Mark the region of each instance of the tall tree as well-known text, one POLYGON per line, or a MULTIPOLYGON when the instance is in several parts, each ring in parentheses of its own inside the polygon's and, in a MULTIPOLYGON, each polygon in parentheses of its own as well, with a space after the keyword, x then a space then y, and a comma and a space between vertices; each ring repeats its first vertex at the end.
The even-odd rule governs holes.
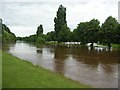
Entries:
POLYGON ((63 24, 63 28, 62 26, 60 33, 59 31, 58 40, 58 42, 65 42, 69 41, 70 35, 70 31, 69 27, 67 27, 66 23, 64 26, 63 24))
POLYGON ((37 32, 37 36, 41 36, 43 33, 43 27, 40 23, 40 26, 38 26, 37 30, 36 34, 37 32))
POLYGON ((55 31, 55 35, 58 42, 58 36, 60 31, 65 24, 67 24, 66 17, 66 8, 64 6, 60 5, 57 12, 57 16, 54 18, 54 22, 55 24, 54 25, 55 29, 54 27, 55 31))
POLYGON ((115 33, 117 29, 118 23, 116 19, 111 16, 109 16, 103 24, 102 24, 100 32, 101 38, 101 43, 105 44, 109 46, 109 49, 111 47, 111 43, 114 43, 115 37, 115 33))

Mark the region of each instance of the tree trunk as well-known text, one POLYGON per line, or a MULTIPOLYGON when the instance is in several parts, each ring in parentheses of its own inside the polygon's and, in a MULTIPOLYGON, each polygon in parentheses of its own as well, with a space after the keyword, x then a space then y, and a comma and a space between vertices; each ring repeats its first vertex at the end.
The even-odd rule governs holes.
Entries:
POLYGON ((108 50, 112 49, 111 48, 111 43, 109 43, 108 46, 108 50))
POLYGON ((93 50, 93 41, 90 45, 91 50, 93 50))

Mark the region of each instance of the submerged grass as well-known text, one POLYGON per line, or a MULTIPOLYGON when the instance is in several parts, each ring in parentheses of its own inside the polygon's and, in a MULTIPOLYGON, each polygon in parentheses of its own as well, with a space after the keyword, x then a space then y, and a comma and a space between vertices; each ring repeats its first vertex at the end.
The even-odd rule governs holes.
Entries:
POLYGON ((120 48, 120 44, 112 44, 112 47, 115 48, 120 48))
POLYGON ((2 77, 3 75, 2 79, 3 83, 2 81, 2 87, 5 88, 90 88, 90 87, 79 83, 71 80, 59 74, 54 73, 48 70, 44 69, 40 67, 34 66, 32 64, 25 62, 24 61, 12 56, 12 55, 9 54, 5 52, 3 52, 3 62, 2 60, 3 66, 3 72, 2 77))

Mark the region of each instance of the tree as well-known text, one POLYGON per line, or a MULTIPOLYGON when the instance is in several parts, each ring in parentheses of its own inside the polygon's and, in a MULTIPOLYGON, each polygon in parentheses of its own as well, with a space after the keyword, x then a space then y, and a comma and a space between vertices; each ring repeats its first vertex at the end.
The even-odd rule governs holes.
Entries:
POLYGON ((99 24, 101 23, 96 19, 93 19, 89 22, 88 23, 86 26, 86 29, 84 31, 84 36, 87 43, 91 43, 92 48, 93 47, 93 43, 96 43, 98 40, 98 33, 100 28, 99 24))
POLYGON ((3 43, 14 42, 16 41, 16 37, 14 33, 12 33, 8 27, 4 24, 2 24, 2 41, 3 43))
POLYGON ((118 23, 116 19, 111 16, 109 16, 103 24, 102 24, 100 32, 99 31, 101 38, 101 43, 105 44, 110 48, 111 47, 111 43, 114 43, 116 30, 117 30, 118 23))
POLYGON ((45 38, 39 37, 37 37, 36 42, 37 44, 41 44, 45 43, 45 38))
POLYGON ((38 26, 37 30, 36 34, 37 32, 37 36, 41 36, 43 33, 43 27, 40 23, 40 26, 38 26))
POLYGON ((79 34, 79 30, 78 29, 74 29, 72 33, 72 41, 76 42, 80 41, 79 34))
POLYGON ((46 36, 47 37, 46 40, 49 41, 55 41, 56 40, 55 37, 55 31, 50 31, 52 32, 48 32, 46 36))
POLYGON ((58 42, 58 37, 59 33, 64 25, 67 24, 66 17, 66 8, 61 5, 60 5, 57 12, 57 16, 54 18, 54 22, 55 24, 54 25, 55 29, 54 27, 55 31, 55 35, 58 42))
POLYGON ((78 41, 82 43, 80 44, 84 44, 83 45, 87 43, 92 43, 91 45, 93 48, 93 43, 99 41, 98 40, 98 33, 100 28, 99 24, 100 22, 96 19, 92 19, 91 21, 87 22, 82 22, 79 24, 78 25, 76 29, 74 29, 73 33, 73 37, 75 41, 78 41))
POLYGON ((65 42, 69 41, 70 35, 70 30, 67 26, 66 24, 64 26, 63 24, 63 28, 62 26, 60 33, 59 31, 58 39, 58 42, 65 42))
POLYGON ((46 37, 43 33, 43 27, 40 23, 40 26, 38 26, 37 30, 36 34, 37 33, 36 43, 39 44, 45 43, 46 39, 46 37))
POLYGON ((115 37, 114 42, 116 44, 120 44, 120 24, 118 24, 117 29, 115 33, 115 37))
POLYGON ((80 41, 82 43, 80 44, 84 44, 83 45, 87 43, 86 35, 85 32, 88 25, 88 22, 80 22, 82 23, 78 24, 77 29, 74 30, 73 33, 75 41, 80 41))

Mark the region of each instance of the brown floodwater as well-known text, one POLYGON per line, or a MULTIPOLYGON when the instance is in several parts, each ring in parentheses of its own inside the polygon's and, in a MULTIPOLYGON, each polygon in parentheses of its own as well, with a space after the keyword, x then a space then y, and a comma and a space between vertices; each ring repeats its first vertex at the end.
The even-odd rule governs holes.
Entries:
POLYGON ((71 47, 50 46, 41 46, 37 47, 31 44, 26 43, 22 42, 18 42, 15 44, 10 45, 9 52, 13 55, 17 57, 33 63, 34 65, 38 65, 42 67, 58 73, 62 74, 67 77, 71 79, 79 82, 85 84, 89 85, 93 87, 100 88, 118 88, 118 62, 120 59, 120 50, 110 50, 110 51, 106 49, 98 48, 97 47, 92 50, 91 50, 87 47, 79 47, 75 48, 71 47))

